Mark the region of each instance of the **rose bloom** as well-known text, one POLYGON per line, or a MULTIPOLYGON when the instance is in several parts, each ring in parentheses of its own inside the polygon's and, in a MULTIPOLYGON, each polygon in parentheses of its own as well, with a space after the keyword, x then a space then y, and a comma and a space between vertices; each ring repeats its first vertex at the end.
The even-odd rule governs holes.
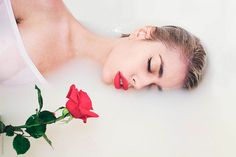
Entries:
POLYGON ((82 91, 83 90, 78 91, 74 84, 72 85, 71 85, 70 89, 66 97, 69 99, 66 104, 66 107, 70 113, 74 118, 78 118, 83 120, 84 124, 85 122, 86 124, 87 118, 93 117, 97 117, 99 116, 95 113, 90 111, 91 110, 93 110, 91 99, 89 97, 86 92, 82 91))

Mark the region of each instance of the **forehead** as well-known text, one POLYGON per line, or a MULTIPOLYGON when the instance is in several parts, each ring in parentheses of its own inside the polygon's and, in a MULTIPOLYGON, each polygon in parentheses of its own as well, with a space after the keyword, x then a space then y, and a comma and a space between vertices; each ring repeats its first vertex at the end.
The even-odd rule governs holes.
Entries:
POLYGON ((159 83, 162 87, 163 89, 178 88, 182 86, 186 75, 187 68, 187 64, 183 56, 182 52, 180 48, 170 47, 168 47, 164 44, 160 42, 156 45, 158 45, 158 52, 161 56, 163 61, 163 76, 160 80, 159 78, 159 83))

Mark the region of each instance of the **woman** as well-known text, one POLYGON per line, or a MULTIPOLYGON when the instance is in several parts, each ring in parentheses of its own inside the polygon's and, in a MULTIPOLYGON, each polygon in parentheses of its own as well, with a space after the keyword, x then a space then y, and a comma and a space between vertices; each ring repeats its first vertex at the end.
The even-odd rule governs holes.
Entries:
POLYGON ((202 77, 205 63, 205 52, 198 38, 197 38, 182 28, 174 26, 166 26, 162 27, 146 26, 138 29, 129 35, 121 38, 115 38, 99 36, 89 31, 73 17, 61 0, 39 0, 35 1, 29 0, 11 0, 13 11, 26 49, 31 59, 41 73, 45 76, 70 60, 74 58, 82 58, 87 57, 101 64, 102 68, 102 80, 107 84, 113 84, 118 89, 122 89, 126 90, 130 88, 140 89, 152 85, 156 86, 160 89, 170 89, 183 87, 189 89, 197 86, 202 77))

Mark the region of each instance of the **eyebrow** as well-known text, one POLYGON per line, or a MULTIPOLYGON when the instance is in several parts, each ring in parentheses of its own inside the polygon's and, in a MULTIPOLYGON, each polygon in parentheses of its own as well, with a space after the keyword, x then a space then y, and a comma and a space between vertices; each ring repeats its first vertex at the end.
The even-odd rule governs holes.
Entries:
MULTIPOLYGON (((159 55, 161 62, 159 67, 161 67, 159 69, 158 76, 160 79, 163 75, 164 70, 163 72, 164 67, 164 63, 161 55, 159 53, 159 55)), ((162 91, 163 88, 159 85, 157 85, 159 91, 162 91)))
POLYGON ((162 58, 160 54, 159 55, 161 62, 159 67, 159 71, 158 76, 160 79, 163 75, 164 70, 163 72, 164 67, 164 63, 162 58))

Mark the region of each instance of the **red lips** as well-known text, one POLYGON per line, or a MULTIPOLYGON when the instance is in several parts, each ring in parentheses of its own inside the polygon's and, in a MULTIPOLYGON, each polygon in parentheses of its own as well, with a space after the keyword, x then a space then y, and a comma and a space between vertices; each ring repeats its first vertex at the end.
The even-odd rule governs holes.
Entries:
POLYGON ((114 85, 116 89, 120 89, 121 87, 125 90, 129 89, 128 88, 128 82, 126 78, 124 77, 120 71, 119 70, 115 76, 114 81, 114 85))

